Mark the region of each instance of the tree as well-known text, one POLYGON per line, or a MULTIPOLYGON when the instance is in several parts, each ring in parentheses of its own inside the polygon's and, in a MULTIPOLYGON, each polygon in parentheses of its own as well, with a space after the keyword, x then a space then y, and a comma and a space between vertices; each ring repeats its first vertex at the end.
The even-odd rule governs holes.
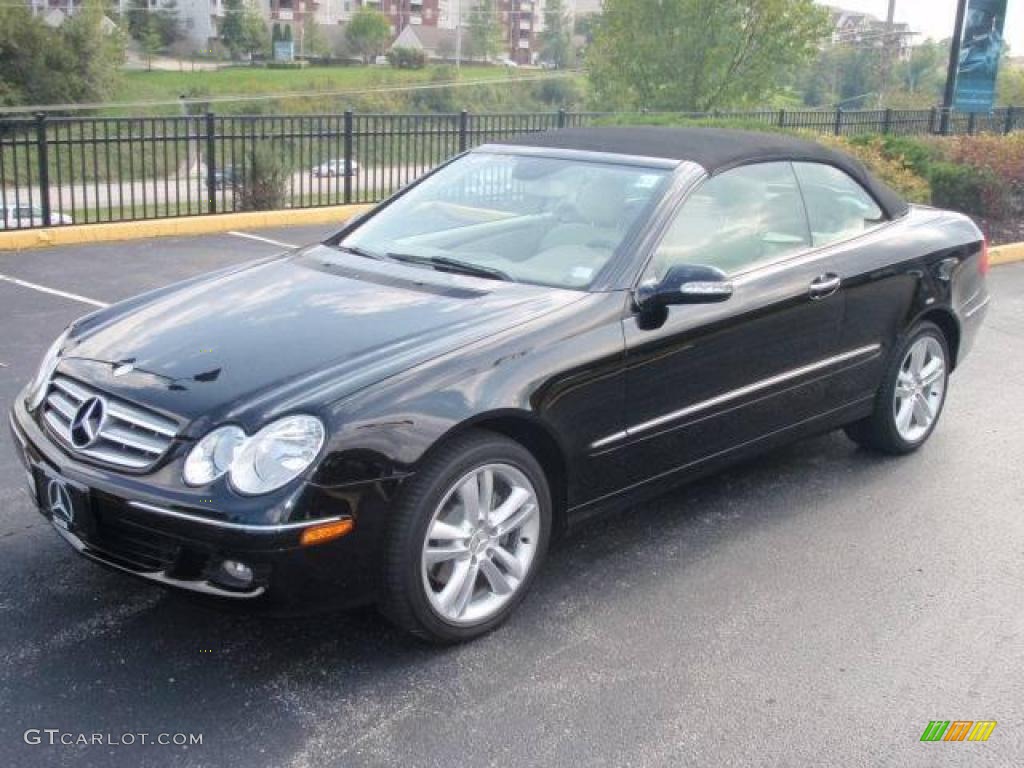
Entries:
POLYGON ((316 20, 312 13, 307 13, 304 18, 302 29, 302 53, 306 56, 325 56, 329 51, 329 45, 320 25, 316 20))
POLYGON ((495 0, 479 0, 471 10, 469 15, 467 48, 471 57, 487 61, 498 54, 502 46, 501 27, 495 0))
POLYGON ((109 29, 104 22, 103 5, 97 0, 86 0, 78 12, 57 29, 49 28, 25 6, 0 5, 0 103, 13 106, 27 104, 51 104, 102 101, 113 92, 124 57, 124 39, 118 31, 109 29))
POLYGON ((604 0, 604 16, 588 54, 589 79, 594 97, 603 107, 706 111, 716 108, 736 107, 767 101, 817 49, 830 30, 829 13, 812 0, 666 0, 656 3, 645 0, 604 0))
POLYGON ((70 55, 74 74, 68 73, 63 76, 74 78, 77 99, 85 101, 104 101, 112 93, 120 75, 120 68, 125 58, 125 38, 116 28, 110 29, 105 16, 106 4, 103 0, 86 0, 77 12, 61 25, 59 32, 60 43, 66 47, 70 55))
POLYGON ((363 6, 353 16, 346 29, 346 37, 350 50, 360 56, 365 64, 372 63, 377 56, 382 54, 391 36, 391 29, 387 18, 379 11, 363 6))
POLYGON ((151 21, 145 33, 140 41, 142 45, 148 70, 152 70, 152 61, 162 47, 162 41, 158 25, 155 21, 151 21))
POLYGON ((240 59, 244 53, 251 55, 266 50, 269 46, 269 35, 266 24, 254 6, 244 0, 224 0, 225 15, 220 27, 220 39, 234 59, 240 59))
POLYGON ((997 87, 998 103, 1009 106, 1024 107, 1024 69, 1011 67, 1005 60, 998 76, 997 87))
POLYGON ((571 22, 564 8, 562 0, 547 0, 544 18, 544 28, 540 35, 541 55, 544 60, 549 62, 558 70, 571 64, 571 22))
POLYGON ((254 54, 267 52, 270 47, 270 34, 266 23, 254 5, 248 3, 242 15, 242 41, 243 49, 251 58, 254 54))
POLYGON ((124 25, 130 37, 141 42, 145 51, 154 33, 159 37, 161 47, 169 46, 182 37, 182 31, 177 0, 166 0, 157 8, 150 8, 149 0, 131 0, 123 16, 124 25))

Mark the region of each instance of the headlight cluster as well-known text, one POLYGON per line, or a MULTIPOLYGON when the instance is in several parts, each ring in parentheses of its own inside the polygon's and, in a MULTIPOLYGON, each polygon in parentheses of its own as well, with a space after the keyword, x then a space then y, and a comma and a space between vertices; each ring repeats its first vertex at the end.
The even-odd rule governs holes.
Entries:
POLYGON ((29 410, 34 410, 39 407, 45 397, 49 381, 60 360, 60 352, 70 333, 70 326, 56 339, 46 352, 34 377, 30 383, 27 392, 26 403, 29 410))
POLYGON ((271 423, 249 438, 238 426, 220 427, 207 434, 192 449, 186 459, 183 472, 184 481, 191 486, 206 485, 226 473, 233 488, 244 494, 255 495, 266 493, 285 485, 309 467, 323 446, 325 431, 320 419, 305 415, 288 416, 271 423))

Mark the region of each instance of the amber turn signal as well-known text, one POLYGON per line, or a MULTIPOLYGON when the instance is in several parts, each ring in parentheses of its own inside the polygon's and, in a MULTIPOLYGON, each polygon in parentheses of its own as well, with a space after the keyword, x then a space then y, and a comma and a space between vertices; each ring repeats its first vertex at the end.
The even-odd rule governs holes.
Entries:
POLYGON ((340 520, 304 529, 300 538, 300 545, 305 546, 320 544, 346 535, 354 529, 354 522, 350 517, 340 520))

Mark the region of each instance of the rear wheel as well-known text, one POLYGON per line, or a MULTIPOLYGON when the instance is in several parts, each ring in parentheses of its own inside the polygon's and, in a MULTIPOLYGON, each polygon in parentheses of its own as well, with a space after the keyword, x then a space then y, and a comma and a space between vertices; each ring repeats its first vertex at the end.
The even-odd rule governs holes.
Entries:
POLYGON ((534 457, 521 445, 501 436, 483 432, 466 433, 439 449, 412 479, 400 498, 388 540, 387 593, 382 609, 394 623, 424 639, 444 643, 467 641, 491 630, 503 622, 523 598, 545 554, 550 533, 551 501, 545 475, 534 457))
POLYGON ((940 328, 926 321, 917 326, 895 350, 877 396, 874 411, 868 418, 846 427, 848 436, 860 445, 891 454, 904 454, 914 451, 926 441, 936 426, 944 404, 949 372, 949 353, 946 339, 940 328))

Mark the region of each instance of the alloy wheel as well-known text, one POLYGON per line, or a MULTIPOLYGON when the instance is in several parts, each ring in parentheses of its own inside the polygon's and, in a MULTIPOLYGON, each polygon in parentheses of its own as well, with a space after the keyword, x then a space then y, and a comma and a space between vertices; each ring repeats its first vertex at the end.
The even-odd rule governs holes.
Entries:
POLYGON ((445 494, 430 520, 422 547, 421 564, 422 582, 432 608, 444 620, 458 625, 475 624, 492 618, 516 595, 526 579, 536 555, 540 534, 540 515, 536 491, 524 473, 509 464, 494 463, 477 467, 459 479, 445 494))
POLYGON ((946 386, 946 363, 944 351, 938 340, 931 336, 921 336, 908 350, 903 360, 897 377, 893 402, 893 415, 897 431, 902 439, 910 443, 916 443, 927 435, 940 411, 946 386))

